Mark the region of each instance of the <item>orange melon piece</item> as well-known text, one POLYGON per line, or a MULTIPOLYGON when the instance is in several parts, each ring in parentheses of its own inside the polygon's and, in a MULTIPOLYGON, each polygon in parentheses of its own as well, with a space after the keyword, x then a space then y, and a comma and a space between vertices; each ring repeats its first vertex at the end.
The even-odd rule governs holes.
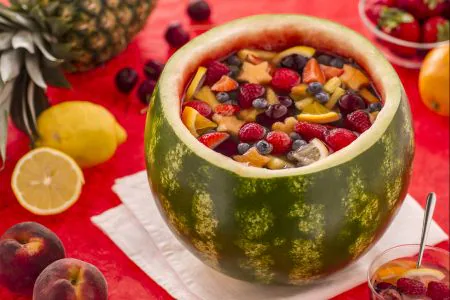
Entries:
POLYGON ((344 72, 340 77, 341 81, 348 87, 356 91, 360 90, 360 88, 365 86, 369 84, 371 82, 368 78, 363 72, 356 68, 346 64, 343 68, 344 68, 344 72))

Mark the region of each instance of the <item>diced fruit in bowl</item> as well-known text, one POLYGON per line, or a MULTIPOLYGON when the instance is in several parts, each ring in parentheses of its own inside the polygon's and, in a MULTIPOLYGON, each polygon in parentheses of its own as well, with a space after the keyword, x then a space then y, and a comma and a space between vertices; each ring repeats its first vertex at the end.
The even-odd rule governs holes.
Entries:
POLYGON ((393 68, 369 41, 355 32, 330 21, 298 15, 262 15, 241 19, 215 28, 197 37, 173 55, 167 63, 149 108, 146 129, 146 162, 152 191, 164 220, 191 253, 212 268, 234 278, 263 284, 298 285, 313 284, 356 261, 377 241, 391 222, 406 194, 414 150, 414 141, 408 102, 400 81, 393 68), (191 111, 192 116, 185 119, 183 111, 194 108, 184 105, 191 101, 204 102, 214 112, 210 118, 191 111), (206 68, 205 82, 197 85, 192 100, 184 95, 201 67, 206 68), (197 130, 195 118, 200 115, 218 126, 197 130), (221 85, 225 82, 238 83, 237 88, 227 92, 221 85), (370 128, 364 126, 368 116, 370 128), (366 114, 361 118, 359 110, 366 114))
POLYGON ((23 222, 15 225, 8 229, 0 238, 0 284, 4 285, 12 291, 27 294, 31 294, 36 279, 43 270, 53 262, 61 259, 65 257, 65 250, 61 241, 56 234, 44 226, 34 222, 23 222))
POLYGON ((33 291, 33 300, 104 300, 108 299, 108 290, 106 280, 102 273, 93 265, 77 259, 69 258, 65 258, 54 262, 44 269, 37 279, 33 291))

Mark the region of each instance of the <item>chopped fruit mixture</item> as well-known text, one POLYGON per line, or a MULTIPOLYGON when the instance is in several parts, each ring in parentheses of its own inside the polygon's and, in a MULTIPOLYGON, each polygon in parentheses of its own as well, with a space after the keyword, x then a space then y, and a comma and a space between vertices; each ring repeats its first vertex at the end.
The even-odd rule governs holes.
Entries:
POLYGON ((183 99, 181 115, 182 121, 192 134, 207 147, 249 166, 272 169, 272 170, 307 166, 332 154, 349 145, 373 125, 379 112, 383 107, 383 102, 366 72, 350 58, 346 58, 305 46, 296 46, 280 52, 266 51, 254 49, 243 49, 222 59, 212 61, 198 68, 187 87, 183 99))
POLYGON ((375 290, 382 298, 387 300, 418 299, 443 300, 450 298, 449 279, 449 274, 448 267, 435 265, 423 264, 420 268, 416 269, 416 260, 413 258, 399 258, 382 265, 376 272, 372 278, 371 282, 375 290))

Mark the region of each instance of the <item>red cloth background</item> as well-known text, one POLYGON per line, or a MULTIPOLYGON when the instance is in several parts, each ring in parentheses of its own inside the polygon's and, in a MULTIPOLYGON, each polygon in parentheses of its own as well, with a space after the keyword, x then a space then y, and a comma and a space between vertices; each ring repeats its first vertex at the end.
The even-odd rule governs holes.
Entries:
MULTIPOLYGON (((86 184, 81 198, 74 206, 64 213, 53 217, 39 217, 25 211, 17 202, 13 195, 9 184, 12 171, 18 159, 29 150, 28 140, 24 135, 11 127, 8 143, 8 158, 6 170, 0 173, 0 234, 15 223, 28 220, 37 221, 49 227, 59 235, 65 245, 68 256, 78 258, 96 264, 106 277, 109 285, 110 299, 170 299, 169 295, 131 261, 98 229, 90 222, 89 218, 121 203, 111 189, 114 179, 142 170, 144 166, 143 136, 145 119, 139 112, 143 107, 134 94, 127 96, 120 95, 114 87, 113 76, 121 67, 132 66, 141 72, 144 62, 149 58, 166 60, 171 53, 163 38, 164 30, 170 21, 179 20, 187 27, 192 26, 184 11, 189 0, 160 0, 145 28, 123 53, 105 65, 86 73, 68 76, 73 86, 72 90, 50 90, 50 97, 54 103, 66 100, 88 100, 105 106, 113 113, 128 132, 129 140, 119 148, 115 157, 103 165, 85 170, 86 184)), ((413 178, 408 192, 423 205, 426 194, 430 191, 436 191, 438 198, 435 219, 445 231, 449 233, 449 119, 432 113, 421 103, 417 88, 418 72, 396 67, 408 94, 413 114, 416 137, 416 154, 413 178)), ((322 0, 257 0, 209 0, 213 9, 212 22, 218 24, 243 16, 264 13, 295 13, 313 15, 333 20, 355 29, 365 35, 369 36, 358 16, 357 9, 357 0, 342 0, 338 1, 322 0)), ((335 298, 336 299, 368 299, 368 285, 363 284, 335 298)), ((29 298, 11 294, 0 286, 0 300, 29 298)), ((448 241, 439 245, 448 249, 448 241)))

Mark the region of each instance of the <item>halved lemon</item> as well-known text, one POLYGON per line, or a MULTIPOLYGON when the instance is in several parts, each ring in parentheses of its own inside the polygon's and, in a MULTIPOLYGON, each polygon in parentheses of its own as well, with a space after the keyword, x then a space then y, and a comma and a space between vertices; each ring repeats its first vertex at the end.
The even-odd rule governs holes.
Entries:
POLYGON ((80 168, 72 158, 62 152, 46 147, 33 150, 28 153, 20 159, 15 168, 12 176, 11 183, 12 189, 18 201, 24 208, 33 213, 39 215, 52 215, 60 213, 66 210, 74 204, 79 199, 84 181, 83 173, 80 168))
POLYGON ((321 104, 314 100, 313 102, 305 106, 302 111, 297 117, 298 121, 304 121, 314 123, 328 123, 336 121, 340 119, 340 114, 330 110, 321 104))
POLYGON ((415 268, 410 270, 409 270, 402 275, 405 277, 414 279, 417 278, 429 277, 433 280, 439 281, 445 278, 445 274, 438 270, 429 268, 421 268, 417 269, 415 268))

